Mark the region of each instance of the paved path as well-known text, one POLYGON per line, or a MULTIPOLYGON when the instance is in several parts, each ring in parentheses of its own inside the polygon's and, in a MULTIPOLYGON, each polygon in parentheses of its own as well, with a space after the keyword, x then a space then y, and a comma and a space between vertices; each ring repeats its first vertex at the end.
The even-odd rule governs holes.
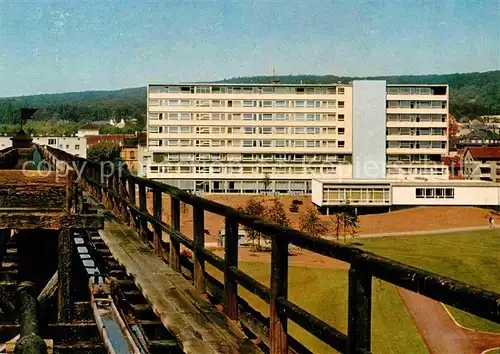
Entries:
MULTIPOLYGON (((474 226, 470 227, 452 228, 445 229, 417 231, 405 232, 382 233, 362 234, 356 235, 355 238, 374 238, 380 237, 403 236, 426 235, 433 234, 437 234, 452 233, 472 231, 488 230, 492 229, 488 226, 474 226)), ((497 230, 500 236, 500 227, 496 226, 495 230, 497 230)))
POLYGON ((500 347, 500 334, 491 334, 472 331, 458 326, 443 307, 441 303, 405 289, 398 288, 398 292, 404 301, 407 308, 414 320, 418 329, 421 334, 428 349, 431 354, 479 354, 489 349, 500 347))
POLYGON ((191 284, 180 274, 175 272, 164 262, 154 254, 152 250, 140 241, 138 235, 126 226, 112 220, 105 223, 105 229, 99 231, 103 240, 109 248, 113 256, 126 270, 129 275, 133 276, 134 281, 163 323, 177 338, 185 353, 203 354, 222 353, 262 353, 259 349, 230 321, 209 302, 196 294, 191 284))

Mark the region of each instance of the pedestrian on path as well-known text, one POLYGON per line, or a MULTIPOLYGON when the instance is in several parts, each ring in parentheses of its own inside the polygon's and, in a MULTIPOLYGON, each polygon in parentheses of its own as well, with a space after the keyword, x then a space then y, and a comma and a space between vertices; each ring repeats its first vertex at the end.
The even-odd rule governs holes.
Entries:
POLYGON ((495 222, 494 218, 491 216, 489 218, 489 224, 490 228, 494 228, 495 226, 494 224, 495 222))

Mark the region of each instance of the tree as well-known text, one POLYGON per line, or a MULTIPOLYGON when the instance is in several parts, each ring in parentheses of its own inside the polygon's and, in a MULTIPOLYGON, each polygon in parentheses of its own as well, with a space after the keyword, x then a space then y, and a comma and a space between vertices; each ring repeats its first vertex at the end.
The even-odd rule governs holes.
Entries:
MULTIPOLYGON (((266 208, 262 200, 257 200, 259 199, 251 198, 243 207, 239 206, 237 209, 253 217, 261 219, 265 217, 266 213, 266 208)), ((267 237, 260 232, 248 227, 242 227, 245 231, 248 238, 252 240, 252 246, 253 250, 260 250, 260 242, 262 237, 267 237), (257 240, 257 245, 255 245, 255 240, 257 240)))
POLYGON ((270 186, 272 182, 271 181, 269 173, 265 173, 264 176, 263 181, 262 179, 264 186, 264 190, 266 193, 267 194, 269 186, 270 186))
POLYGON ((332 214, 334 227, 336 238, 338 240, 340 239, 340 235, 344 237, 345 242, 347 235, 351 235, 353 237, 357 232, 359 219, 357 214, 355 208, 351 206, 347 199, 346 203, 337 210, 332 214))
POLYGON ((90 146, 87 150, 87 158, 90 160, 100 162, 108 162, 117 163, 121 161, 120 159, 121 147, 117 143, 109 142, 103 142, 90 146))
POLYGON ((272 200, 273 204, 271 207, 269 207, 266 214, 266 218, 271 221, 283 227, 290 227, 288 218, 287 217, 283 204, 277 197, 272 200))
POLYGON ((320 237, 328 232, 328 227, 326 222, 320 218, 319 214, 315 207, 310 207, 303 212, 300 217, 299 222, 299 226, 300 230, 305 232, 314 237, 320 237))

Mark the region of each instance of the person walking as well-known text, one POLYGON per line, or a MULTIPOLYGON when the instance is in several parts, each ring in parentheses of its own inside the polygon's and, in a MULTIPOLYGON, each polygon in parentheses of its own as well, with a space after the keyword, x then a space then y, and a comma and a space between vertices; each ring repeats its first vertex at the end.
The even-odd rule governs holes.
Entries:
POLYGON ((494 223, 495 221, 493 217, 491 215, 489 218, 489 224, 490 228, 494 228, 495 227, 494 223))

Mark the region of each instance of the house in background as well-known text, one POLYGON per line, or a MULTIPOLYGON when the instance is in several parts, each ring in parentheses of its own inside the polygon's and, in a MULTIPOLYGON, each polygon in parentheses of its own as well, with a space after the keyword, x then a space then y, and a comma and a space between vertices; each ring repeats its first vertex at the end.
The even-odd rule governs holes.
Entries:
POLYGON ((491 147, 484 146, 480 147, 467 147, 463 156, 464 170, 464 174, 467 179, 472 179, 497 182, 500 182, 500 146, 491 147))
POLYGON ((124 138, 121 153, 121 158, 127 165, 130 170, 135 174, 141 173, 140 161, 139 156, 141 156, 147 145, 147 138, 145 132, 138 133, 134 138, 124 138))
POLYGON ((97 125, 91 124, 86 124, 79 129, 77 133, 77 137, 83 138, 87 136, 92 136, 99 135, 99 128, 97 125))

